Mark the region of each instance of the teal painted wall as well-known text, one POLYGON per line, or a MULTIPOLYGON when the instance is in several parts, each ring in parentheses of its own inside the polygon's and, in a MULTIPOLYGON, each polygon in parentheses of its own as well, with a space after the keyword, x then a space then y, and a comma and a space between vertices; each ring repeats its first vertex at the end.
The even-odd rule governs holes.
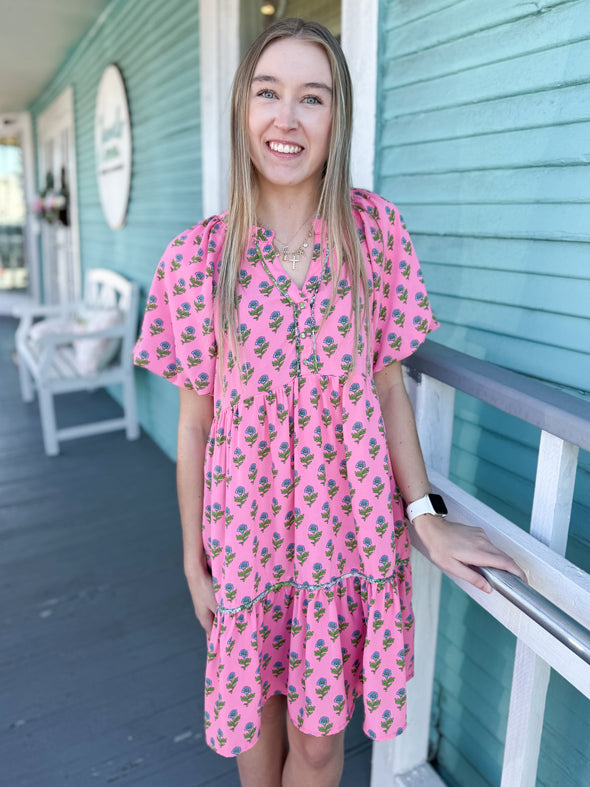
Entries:
MULTIPOLYGON (((433 305, 442 324, 435 341, 570 390, 575 395, 590 397, 590 142, 590 1, 576 0, 531 3, 430 0, 380 0, 376 189, 399 205, 420 257, 433 305)), ((443 588, 431 743, 438 769, 447 782, 458 787, 490 787, 500 782, 515 639, 446 580, 443 588)), ((454 481, 526 529, 530 515, 539 431, 466 397, 458 395, 451 473, 454 481)), ((590 781, 590 703, 556 675, 551 677, 537 787, 585 787, 590 781)), ((590 456, 580 456, 567 558, 590 572, 590 456)))
MULTIPOLYGON (((202 219, 200 140, 198 0, 114 0, 102 25, 82 38, 30 108, 34 120, 70 84, 74 92, 82 273, 90 267, 107 267, 139 282, 142 288, 142 304, 161 253, 173 237, 202 219), (133 136, 133 168, 129 207, 125 227, 115 232, 106 224, 99 201, 94 162, 94 110, 99 81, 105 67, 113 61, 121 69, 127 88, 133 136)), ((171 457, 176 449, 177 391, 170 383, 136 369, 140 422, 171 457)))

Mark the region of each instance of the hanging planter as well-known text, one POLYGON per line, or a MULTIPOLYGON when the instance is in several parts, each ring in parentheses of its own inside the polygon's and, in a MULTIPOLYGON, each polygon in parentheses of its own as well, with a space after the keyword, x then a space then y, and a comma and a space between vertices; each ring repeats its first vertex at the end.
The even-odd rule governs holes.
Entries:
POLYGON ((59 191, 55 190, 53 174, 49 172, 46 173, 46 180, 45 187, 38 195, 33 205, 34 212, 39 219, 49 224, 54 224, 58 223, 64 226, 69 226, 69 191, 66 184, 65 167, 61 168, 61 185, 59 191))

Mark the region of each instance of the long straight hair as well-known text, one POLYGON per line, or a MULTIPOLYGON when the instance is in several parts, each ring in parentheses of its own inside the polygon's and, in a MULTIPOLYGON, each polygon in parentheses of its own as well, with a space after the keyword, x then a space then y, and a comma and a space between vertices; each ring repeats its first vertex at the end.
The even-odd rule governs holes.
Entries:
POLYGON ((221 378, 227 339, 232 355, 237 359, 239 347, 237 310, 238 306, 237 293, 239 273, 256 217, 255 205, 256 177, 249 150, 248 129, 248 108, 251 85, 260 56, 268 45, 277 40, 293 38, 319 45, 326 54, 331 68, 332 82, 332 116, 328 158, 325 165, 317 214, 325 231, 322 243, 330 252, 333 279, 332 300, 334 299, 343 264, 347 266, 350 281, 356 343, 361 329, 361 316, 365 335, 368 341, 369 289, 365 262, 353 216, 350 195, 350 167, 352 120, 352 84, 345 57, 338 42, 328 29, 318 23, 290 17, 277 22, 267 28, 253 43, 243 58, 234 78, 231 102, 231 144, 229 206, 227 217, 227 230, 216 296, 219 329, 217 334, 219 369, 221 378))

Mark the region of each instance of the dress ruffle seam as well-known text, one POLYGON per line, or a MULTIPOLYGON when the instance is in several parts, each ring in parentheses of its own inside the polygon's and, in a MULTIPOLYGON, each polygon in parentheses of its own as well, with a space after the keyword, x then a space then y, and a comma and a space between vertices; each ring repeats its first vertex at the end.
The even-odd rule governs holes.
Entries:
POLYGON ((305 590, 312 591, 329 589, 336 584, 346 579, 354 577, 378 586, 382 586, 394 582, 397 578, 397 571, 385 578, 373 577, 357 570, 351 570, 351 571, 324 583, 297 583, 292 580, 288 580, 277 583, 259 593, 254 599, 243 603, 235 607, 225 607, 219 604, 215 612, 233 615, 252 608, 270 594, 286 587, 290 587, 296 590, 305 590))

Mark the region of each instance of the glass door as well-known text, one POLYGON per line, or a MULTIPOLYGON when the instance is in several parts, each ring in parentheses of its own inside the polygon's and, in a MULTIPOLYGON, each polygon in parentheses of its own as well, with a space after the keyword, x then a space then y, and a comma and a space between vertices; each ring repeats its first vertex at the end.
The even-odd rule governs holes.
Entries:
POLYGON ((73 250, 73 241, 70 225, 69 190, 67 185, 69 138, 69 129, 65 126, 61 126, 52 137, 45 136, 41 157, 44 175, 44 190, 50 194, 50 215, 42 222, 41 235, 43 254, 43 263, 44 301, 49 304, 59 304, 75 301, 78 295, 78 278, 73 250))
POLYGON ((77 206, 73 89, 69 87, 52 103, 38 119, 37 132, 39 181, 44 194, 50 194, 48 209, 40 223, 42 261, 43 293, 45 304, 61 304, 75 301, 80 298, 80 267, 78 217, 77 206))

